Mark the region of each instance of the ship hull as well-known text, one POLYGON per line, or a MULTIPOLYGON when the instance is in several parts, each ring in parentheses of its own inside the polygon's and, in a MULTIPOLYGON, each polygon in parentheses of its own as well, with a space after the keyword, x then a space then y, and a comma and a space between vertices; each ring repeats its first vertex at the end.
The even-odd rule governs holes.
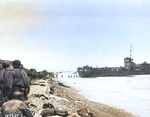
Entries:
POLYGON ((79 76, 83 78, 86 77, 84 78, 91 77, 108 77, 111 76, 109 77, 114 76, 124 76, 139 75, 146 74, 150 74, 150 71, 145 71, 147 72, 143 71, 103 71, 95 72, 95 70, 92 70, 88 72, 82 71, 83 72, 79 71, 78 72, 79 76))

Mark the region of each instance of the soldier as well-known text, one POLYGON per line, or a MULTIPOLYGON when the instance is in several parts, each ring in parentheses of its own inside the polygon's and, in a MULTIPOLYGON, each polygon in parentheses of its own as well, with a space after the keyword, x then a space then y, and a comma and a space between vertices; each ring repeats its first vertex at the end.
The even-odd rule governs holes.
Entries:
POLYGON ((0 106, 4 103, 3 92, 3 71, 4 73, 3 66, 3 61, 0 60, 0 106))
POLYGON ((30 88, 29 79, 26 73, 22 68, 21 62, 18 60, 14 60, 13 62, 14 70, 11 72, 9 77, 10 83, 12 87, 12 91, 10 97, 10 99, 15 99, 13 98, 17 95, 21 95, 22 96, 21 99, 22 100, 26 99, 28 94, 29 94, 30 88))
POLYGON ((3 67, 3 63, 4 62, 0 61, 0 86, 2 84, 3 80, 3 70, 4 72, 3 67))
POLYGON ((29 117, 33 117, 35 113, 31 111, 27 108, 26 104, 20 100, 19 101, 20 97, 21 96, 16 95, 14 98, 14 99, 11 100, 6 102, 2 105, 1 112, 2 117, 25 117, 23 116, 29 117))
POLYGON ((9 95, 10 97, 12 87, 9 81, 10 81, 9 78, 10 73, 12 70, 12 69, 9 62, 8 61, 4 61, 3 64, 4 71, 3 74, 3 94, 5 101, 8 101, 9 99, 9 95))

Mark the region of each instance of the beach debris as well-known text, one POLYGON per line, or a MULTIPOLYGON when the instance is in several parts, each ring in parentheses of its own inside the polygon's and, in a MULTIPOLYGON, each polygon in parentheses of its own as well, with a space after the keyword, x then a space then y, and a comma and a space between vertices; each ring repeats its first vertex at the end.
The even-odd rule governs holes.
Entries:
POLYGON ((80 116, 76 113, 71 114, 73 115, 66 116, 69 117, 82 117, 80 116))
POLYGON ((49 98, 43 94, 32 94, 33 97, 38 97, 39 98, 43 97, 48 100, 49 98))
POLYGON ((44 84, 40 84, 40 86, 47 86, 44 84))
POLYGON ((61 116, 55 115, 53 116, 46 116, 49 117, 63 117, 61 116))
POLYGON ((70 87, 65 85, 62 83, 58 82, 58 85, 63 87, 70 88, 70 87))
POLYGON ((33 107, 37 108, 37 106, 33 104, 30 104, 31 107, 33 107))
POLYGON ((67 111, 59 110, 55 110, 55 114, 58 115, 65 117, 67 117, 69 115, 67 111))
POLYGON ((50 87, 50 92, 48 93, 53 94, 54 94, 55 88, 55 86, 51 86, 53 87, 50 87))
POLYGON ((90 112, 88 108, 82 108, 84 109, 77 110, 78 115, 80 115, 82 117, 91 117, 90 112))
POLYGON ((44 103, 42 108, 46 109, 47 108, 54 108, 54 106, 52 104, 48 103, 44 103))
POLYGON ((51 116, 55 115, 55 112, 54 108, 49 108, 42 110, 43 111, 39 114, 43 117, 51 116))
POLYGON ((39 81, 39 83, 45 83, 45 81, 39 81))

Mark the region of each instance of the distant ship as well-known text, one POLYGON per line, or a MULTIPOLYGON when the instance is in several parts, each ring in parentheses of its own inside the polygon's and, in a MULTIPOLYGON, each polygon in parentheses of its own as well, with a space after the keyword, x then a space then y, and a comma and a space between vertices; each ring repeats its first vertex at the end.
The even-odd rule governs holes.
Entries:
POLYGON ((134 63, 132 57, 131 59, 131 55, 132 49, 130 51, 130 57, 128 57, 124 58, 124 67, 105 67, 97 68, 96 66, 96 68, 88 66, 88 65, 82 67, 78 67, 77 69, 79 76, 83 78, 86 77, 100 77, 115 76, 121 76, 136 75, 146 74, 150 74, 150 64, 146 62, 144 62, 140 64, 136 64, 134 63))

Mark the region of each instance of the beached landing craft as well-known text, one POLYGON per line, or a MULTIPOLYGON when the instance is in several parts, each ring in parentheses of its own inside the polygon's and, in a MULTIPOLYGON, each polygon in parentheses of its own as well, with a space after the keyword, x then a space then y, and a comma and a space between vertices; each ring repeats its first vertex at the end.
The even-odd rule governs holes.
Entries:
POLYGON ((82 67, 78 67, 77 70, 80 77, 93 77, 108 76, 120 76, 135 75, 146 74, 150 74, 150 64, 146 62, 144 62, 140 64, 138 64, 134 63, 132 58, 131 57, 131 49, 130 52, 130 57, 128 57, 124 58, 124 67, 108 67, 94 68, 87 65, 82 67))
POLYGON ((78 69, 77 70, 80 77, 93 77, 108 76, 120 76, 135 75, 146 74, 150 74, 150 64, 145 62, 144 62, 140 64, 136 64, 132 61, 133 59, 127 57, 127 58, 124 59, 124 62, 125 66, 123 67, 105 67, 97 68, 89 67, 88 65, 83 67, 78 67, 78 69))

